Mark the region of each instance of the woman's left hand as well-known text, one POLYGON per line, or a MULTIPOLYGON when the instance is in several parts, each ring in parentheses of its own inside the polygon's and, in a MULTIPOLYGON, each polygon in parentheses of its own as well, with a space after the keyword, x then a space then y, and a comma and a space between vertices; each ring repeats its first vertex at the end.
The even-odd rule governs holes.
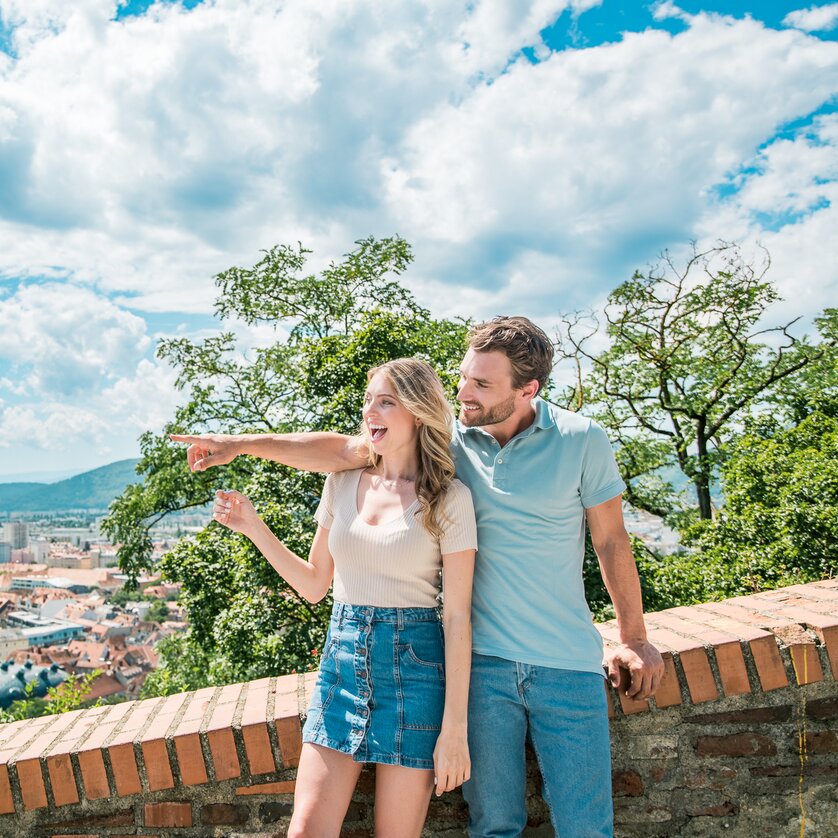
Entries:
POLYGON ((451 791, 462 784, 470 778, 470 761, 466 731, 447 730, 443 723, 443 728, 437 740, 433 755, 434 763, 435 787, 436 796, 440 796, 444 792, 451 791))

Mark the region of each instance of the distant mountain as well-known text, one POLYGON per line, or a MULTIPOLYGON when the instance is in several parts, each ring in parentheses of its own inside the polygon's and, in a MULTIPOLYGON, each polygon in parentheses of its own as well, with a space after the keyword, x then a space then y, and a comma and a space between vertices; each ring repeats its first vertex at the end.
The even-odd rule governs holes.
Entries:
POLYGON ((57 471, 42 471, 26 472, 7 474, 0 474, 0 484, 15 483, 54 483, 77 475, 81 473, 81 469, 65 469, 57 471))
POLYGON ((127 459, 98 468, 55 483, 42 483, 24 482, 0 484, 0 512, 105 511, 111 502, 119 495, 129 483, 141 481, 135 470, 138 459, 127 459))

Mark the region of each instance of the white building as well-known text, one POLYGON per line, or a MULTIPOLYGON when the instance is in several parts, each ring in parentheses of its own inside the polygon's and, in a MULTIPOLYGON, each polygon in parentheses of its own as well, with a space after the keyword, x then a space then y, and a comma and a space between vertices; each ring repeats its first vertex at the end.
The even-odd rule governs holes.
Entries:
POLYGON ((3 541, 10 544, 12 550, 23 549, 27 547, 29 539, 28 536, 28 526, 25 522, 17 521, 3 523, 3 541))

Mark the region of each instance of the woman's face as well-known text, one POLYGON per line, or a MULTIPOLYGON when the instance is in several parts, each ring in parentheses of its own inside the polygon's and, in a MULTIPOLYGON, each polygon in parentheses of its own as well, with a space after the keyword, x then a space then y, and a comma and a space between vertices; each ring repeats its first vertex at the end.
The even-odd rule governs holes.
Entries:
POLYGON ((414 446, 417 432, 417 420, 401 403, 395 395, 395 389, 384 373, 376 373, 369 382, 364 397, 363 420, 369 434, 373 450, 380 455, 391 453, 407 445, 414 446))

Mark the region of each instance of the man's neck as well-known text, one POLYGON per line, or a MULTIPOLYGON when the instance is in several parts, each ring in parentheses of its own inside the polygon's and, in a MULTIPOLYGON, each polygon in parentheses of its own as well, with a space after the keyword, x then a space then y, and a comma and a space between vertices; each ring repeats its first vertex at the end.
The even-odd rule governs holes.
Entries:
POLYGON ((532 425, 536 417, 535 406, 530 401, 520 412, 516 411, 507 419, 500 423, 482 426, 481 429, 493 436, 501 447, 505 446, 509 441, 532 425))

